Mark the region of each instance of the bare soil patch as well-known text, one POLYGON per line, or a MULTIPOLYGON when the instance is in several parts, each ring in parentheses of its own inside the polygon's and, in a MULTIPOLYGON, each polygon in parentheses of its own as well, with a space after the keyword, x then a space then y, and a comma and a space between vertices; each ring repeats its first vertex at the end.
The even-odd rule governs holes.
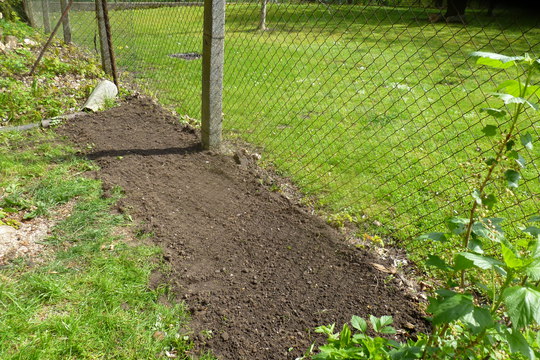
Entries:
POLYGON ((311 331, 315 326, 337 322, 339 327, 353 315, 393 315, 397 329, 403 329, 401 337, 406 337, 411 329, 426 331, 418 304, 408 297, 386 273, 377 270, 371 263, 386 264, 365 251, 346 244, 342 236, 323 221, 278 193, 269 191, 257 177, 257 170, 251 161, 236 161, 231 157, 200 150, 198 134, 192 129, 182 125, 166 111, 146 99, 132 99, 123 105, 105 112, 82 117, 59 129, 83 148, 92 147, 86 154, 101 166, 99 174, 106 188, 117 185, 125 189, 126 197, 119 205, 121 210, 126 209, 154 235, 153 240, 164 249, 164 258, 171 264, 172 273, 167 275, 180 299, 185 300, 192 313, 194 329, 199 347, 208 347, 222 359, 294 359, 309 347, 310 343, 321 337, 311 331))

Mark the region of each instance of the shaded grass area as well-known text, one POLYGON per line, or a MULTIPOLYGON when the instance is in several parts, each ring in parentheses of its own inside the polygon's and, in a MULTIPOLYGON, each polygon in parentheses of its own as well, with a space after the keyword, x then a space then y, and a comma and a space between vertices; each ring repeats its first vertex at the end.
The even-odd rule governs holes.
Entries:
POLYGON ((128 216, 111 213, 111 207, 122 194, 118 188, 109 196, 104 196, 99 181, 82 177, 80 173, 96 168, 93 164, 76 156, 75 150, 63 142, 52 132, 35 131, 27 134, 0 132, 0 210, 6 210, 12 216, 25 214, 24 219, 39 216, 52 217, 58 206, 76 199, 72 214, 55 226, 52 236, 44 241, 45 253, 39 258, 29 262, 21 257, 0 268, 0 359, 154 359, 175 357, 188 359, 191 345, 187 328, 187 313, 182 304, 168 302, 168 289, 165 285, 149 288, 149 274, 162 266, 158 260, 160 251, 157 247, 136 244, 122 236, 115 229, 132 226, 128 216))
MULTIPOLYGON (((430 252, 438 251, 414 240, 415 235, 440 227, 445 216, 461 215, 469 200, 481 164, 474 159, 488 156, 492 145, 480 132, 487 119, 478 109, 497 104, 487 96, 499 82, 515 74, 493 73, 475 66, 467 56, 477 50, 500 52, 511 55, 529 52, 538 55, 540 32, 537 19, 526 14, 498 12, 493 19, 473 9, 468 12, 469 25, 428 24, 427 17, 432 10, 384 7, 287 3, 268 5, 268 32, 253 31, 257 27, 259 5, 242 3, 228 5, 225 53, 224 104, 224 125, 229 137, 242 139, 262 149, 266 160, 284 175, 292 178, 307 195, 315 195, 322 206, 335 213, 343 213, 369 229, 401 244, 411 251, 430 252)), ((112 12, 112 18, 120 65, 148 84, 164 103, 175 106, 179 113, 195 119, 199 118, 200 61, 186 61, 170 57, 173 53, 202 52, 202 7, 185 7, 112 12)), ((525 185, 497 205, 496 212, 511 219, 521 219, 538 212, 539 195, 538 170, 532 165, 524 174, 525 185)), ((521 126, 538 138, 537 118, 529 117, 521 126)), ((535 148, 528 159, 531 164, 538 159, 540 152, 535 148)), ((87 14, 78 13, 80 23, 87 21, 87 14)))

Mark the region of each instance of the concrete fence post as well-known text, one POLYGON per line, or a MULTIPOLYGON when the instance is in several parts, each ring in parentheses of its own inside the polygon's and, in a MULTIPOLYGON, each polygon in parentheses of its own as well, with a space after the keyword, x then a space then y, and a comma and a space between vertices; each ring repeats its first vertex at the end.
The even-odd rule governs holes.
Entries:
POLYGON ((208 150, 219 150, 221 145, 222 133, 222 100, 223 78, 224 48, 225 22, 225 0, 204 0, 204 9, 203 42, 202 77, 202 106, 201 110, 202 124, 202 143, 204 148, 208 150))

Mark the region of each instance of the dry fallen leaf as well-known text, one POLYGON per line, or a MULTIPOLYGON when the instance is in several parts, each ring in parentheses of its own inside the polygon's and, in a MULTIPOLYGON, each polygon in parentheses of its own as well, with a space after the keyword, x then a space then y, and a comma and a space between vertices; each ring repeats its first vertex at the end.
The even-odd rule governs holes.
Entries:
POLYGON ((394 274, 396 273, 396 269, 392 268, 388 268, 380 264, 375 263, 371 263, 372 266, 378 270, 382 272, 388 273, 390 274, 394 274))

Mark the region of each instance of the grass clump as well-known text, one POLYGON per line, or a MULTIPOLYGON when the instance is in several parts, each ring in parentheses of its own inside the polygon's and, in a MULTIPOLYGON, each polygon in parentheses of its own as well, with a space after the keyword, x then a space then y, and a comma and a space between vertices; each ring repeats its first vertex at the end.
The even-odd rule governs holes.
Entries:
POLYGON ((17 46, 9 49, 0 58, 0 105, 0 126, 16 125, 40 121, 45 118, 49 118, 73 111, 79 107, 89 94, 99 78, 105 77, 95 59, 74 46, 67 45, 55 40, 37 68, 36 75, 32 77, 28 76, 31 68, 37 57, 37 54, 45 40, 44 35, 18 21, 8 21, 0 18, 0 35, 17 37, 17 46))
MULTIPOLYGON (((77 199, 72 214, 56 226, 51 237, 45 240, 49 255, 44 263, 36 265, 18 258, 0 269, 0 359, 120 359, 165 358, 173 354, 181 358, 189 358, 190 340, 184 329, 187 321, 187 314, 182 304, 172 304, 161 300, 168 298, 168 289, 164 285, 151 290, 148 286, 149 275, 160 266, 156 258, 161 253, 157 247, 128 244, 121 237, 114 235, 114 228, 131 226, 125 216, 111 213, 110 208, 122 194, 117 188, 111 196, 103 197, 100 181, 88 179, 75 174, 94 168, 93 164, 76 156, 73 148, 58 140, 52 132, 35 131, 27 134, 13 133, 0 134, 0 210, 8 210, 10 215, 24 219, 39 216, 51 216, 59 205, 77 199)), ((44 258, 33 261, 43 262, 44 258)))

